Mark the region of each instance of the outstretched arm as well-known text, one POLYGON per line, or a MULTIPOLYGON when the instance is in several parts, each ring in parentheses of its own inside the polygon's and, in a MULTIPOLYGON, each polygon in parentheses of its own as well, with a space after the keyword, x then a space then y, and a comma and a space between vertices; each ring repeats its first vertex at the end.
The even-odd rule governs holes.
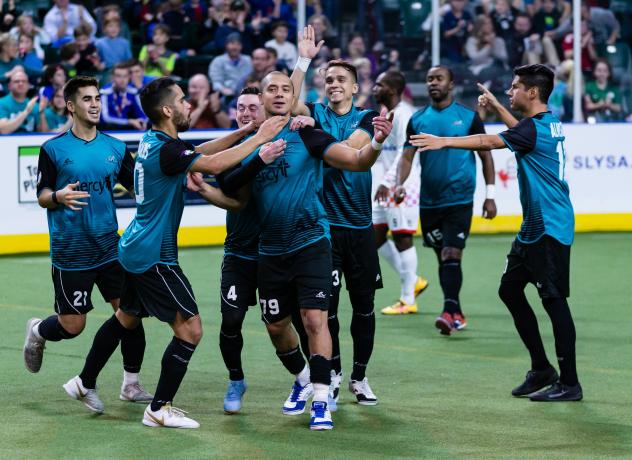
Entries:
POLYGON ((232 132, 225 136, 208 141, 201 144, 196 147, 196 151, 205 155, 212 155, 228 149, 244 137, 251 133, 256 129, 256 125, 253 121, 232 132))
POLYGON ((410 136, 410 144, 415 147, 418 147, 418 151, 438 150, 445 148, 452 148, 470 150, 488 150, 505 148, 505 143, 499 135, 482 134, 460 137, 439 137, 428 134, 418 134, 410 136))
POLYGON ((199 194, 203 198, 210 203, 220 208, 234 211, 238 211, 244 207, 247 201, 239 198, 235 198, 225 195, 221 189, 213 186, 205 182, 201 173, 189 173, 187 177, 187 185, 188 189, 199 194))
POLYGON ((306 72, 313 58, 318 55, 324 42, 321 40, 317 45, 315 41, 315 33, 312 26, 309 25, 303 29, 303 33, 299 33, 298 41, 297 45, 299 57, 295 67, 290 78, 294 88, 294 96, 292 110, 292 115, 302 115, 311 116, 310 112, 306 105, 300 101, 300 95, 306 72))
POLYGON ((511 128, 518 124, 518 120, 513 116, 509 110, 505 108, 489 90, 485 86, 480 83, 477 83, 478 88, 482 93, 478 99, 479 105, 485 109, 489 109, 497 113, 503 123, 509 128, 511 128))

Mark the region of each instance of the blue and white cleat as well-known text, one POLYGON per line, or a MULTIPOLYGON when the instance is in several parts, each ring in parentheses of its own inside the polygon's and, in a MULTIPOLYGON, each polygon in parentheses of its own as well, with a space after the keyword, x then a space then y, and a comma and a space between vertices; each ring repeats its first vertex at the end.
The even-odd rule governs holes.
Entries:
POLYGON ((239 412, 241 408, 241 404, 244 393, 246 392, 247 386, 245 379, 234 381, 230 380, 228 386, 226 394, 224 400, 224 412, 227 414, 234 414, 239 412))
POLYGON ((310 430, 329 430, 333 429, 333 423, 330 410, 327 403, 320 401, 313 401, 311 409, 310 430))
POLYGON ((293 385, 289 396, 283 405, 282 412, 285 415, 299 415, 304 413, 306 404, 309 399, 313 394, 313 385, 310 383, 302 387, 296 380, 293 385))

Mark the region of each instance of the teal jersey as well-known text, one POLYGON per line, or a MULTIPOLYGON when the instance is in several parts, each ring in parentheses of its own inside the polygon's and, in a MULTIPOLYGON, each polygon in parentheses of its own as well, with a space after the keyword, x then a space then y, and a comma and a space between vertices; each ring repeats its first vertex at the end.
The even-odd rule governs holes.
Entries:
MULTIPOLYGON (((286 141, 285 153, 258 173, 252 187, 252 200, 256 208, 260 230, 259 253, 263 255, 281 255, 295 251, 330 236, 327 214, 322 201, 323 185, 323 158, 328 148, 337 142, 335 138, 320 130, 308 127, 291 132, 289 122, 273 140, 282 139, 286 141)), ((244 161, 246 165, 258 156, 259 148, 244 161)))
POLYGON ((134 185, 137 207, 135 217, 125 231, 119 243, 119 260, 127 271, 141 274, 157 263, 174 265, 178 263, 177 235, 184 207, 184 195, 186 188, 186 174, 200 155, 194 151, 194 146, 179 139, 175 139, 160 131, 150 130, 143 135, 139 145, 134 170, 134 185))
POLYGON ((574 213, 569 194, 569 188, 565 178, 566 151, 564 145, 565 138, 560 120, 548 111, 522 120, 515 126, 501 133, 500 136, 508 147, 515 155, 517 162, 517 174, 520 192, 520 199, 523 210, 523 221, 517 239, 524 243, 534 243, 546 234, 565 245, 571 245, 574 238, 574 213))
POLYGON ((117 247, 119 239, 116 212, 113 195, 113 187, 118 181, 131 191, 133 160, 123 142, 98 131, 95 138, 88 142, 77 137, 70 130, 47 141, 41 146, 38 165, 38 196, 45 188, 56 192, 71 183, 80 182, 76 190, 89 192, 90 197, 82 200, 88 203, 78 212, 62 205, 47 210, 47 215, 50 237, 50 253, 53 266, 65 270, 85 270, 94 268, 117 259, 117 247))
MULTIPOLYGON (((21 102, 16 101, 11 94, 8 94, 0 99, 0 119, 7 119, 12 120, 27 107, 29 100, 28 98, 21 102)), ((39 106, 37 102, 32 110, 15 132, 15 133, 26 132, 35 132, 39 122, 38 118, 39 110, 39 106)))
POLYGON ((54 130, 62 126, 68 121, 68 117, 65 115, 61 115, 54 111, 50 106, 45 109, 45 116, 49 130, 54 130))
MULTIPOLYGON (((359 172, 353 172, 326 166, 324 173, 324 202, 327 215, 331 225, 350 228, 365 228, 372 225, 372 215, 371 192, 372 180, 371 171, 359 172)), ((319 127, 339 141, 343 141, 349 138, 353 132, 359 129, 366 131, 372 139, 374 135, 372 119, 380 114, 372 110, 363 110, 353 107, 347 114, 339 115, 322 103, 306 104, 319 127)))
POLYGON ((227 211, 226 218, 226 225, 227 235, 224 244, 224 254, 251 260, 257 260, 259 252, 259 236, 260 230, 256 206, 251 199, 244 208, 238 212, 231 211, 227 211))
MULTIPOLYGON (((433 208, 472 203, 476 184, 476 162, 473 150, 445 148, 440 150, 419 152, 419 158, 421 169, 420 196, 419 204, 421 208, 433 208)), ((409 121, 404 148, 411 148, 410 135, 424 133, 442 137, 460 137, 475 134, 485 133, 484 125, 476 112, 460 104, 454 102, 440 111, 431 106, 426 107, 416 112, 409 121)))

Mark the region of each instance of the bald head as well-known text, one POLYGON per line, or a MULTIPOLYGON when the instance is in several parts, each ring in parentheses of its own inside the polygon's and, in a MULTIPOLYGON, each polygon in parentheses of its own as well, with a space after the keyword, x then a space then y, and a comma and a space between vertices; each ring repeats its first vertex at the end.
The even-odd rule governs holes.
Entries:
POLYGON ((261 82, 262 90, 262 98, 264 107, 266 114, 270 116, 279 115, 285 116, 290 113, 294 92, 293 86, 289 77, 285 73, 274 71, 266 75, 261 82))
POLYGON ((207 97, 210 92, 210 83, 206 75, 202 74, 195 74, 189 79, 188 86, 188 94, 190 98, 195 100, 207 97))
POLYGON ((293 91, 294 90, 293 85, 289 76, 282 72, 278 71, 272 71, 265 76, 261 81, 262 91, 265 91, 268 85, 270 85, 273 81, 276 84, 289 84, 293 91))

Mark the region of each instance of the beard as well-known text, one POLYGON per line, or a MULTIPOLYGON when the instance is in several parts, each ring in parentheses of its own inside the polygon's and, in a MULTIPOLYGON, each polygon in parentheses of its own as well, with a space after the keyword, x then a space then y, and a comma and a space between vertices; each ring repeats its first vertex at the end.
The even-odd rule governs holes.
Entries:
POLYGON ((186 117, 180 112, 175 111, 174 114, 173 118, 173 122, 178 132, 182 132, 187 131, 190 127, 190 118, 186 117))

